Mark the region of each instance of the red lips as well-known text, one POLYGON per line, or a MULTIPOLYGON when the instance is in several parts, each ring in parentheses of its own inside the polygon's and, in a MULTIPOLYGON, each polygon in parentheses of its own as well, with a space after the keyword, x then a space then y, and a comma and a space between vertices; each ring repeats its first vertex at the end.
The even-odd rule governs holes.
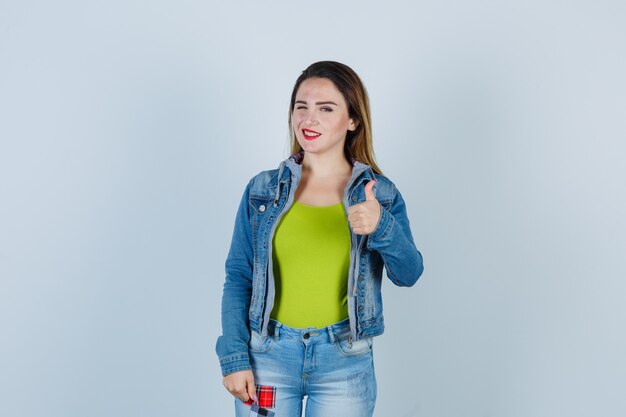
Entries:
POLYGON ((306 140, 314 140, 320 137, 321 135, 321 133, 314 131, 310 129, 302 129, 303 135, 306 140))

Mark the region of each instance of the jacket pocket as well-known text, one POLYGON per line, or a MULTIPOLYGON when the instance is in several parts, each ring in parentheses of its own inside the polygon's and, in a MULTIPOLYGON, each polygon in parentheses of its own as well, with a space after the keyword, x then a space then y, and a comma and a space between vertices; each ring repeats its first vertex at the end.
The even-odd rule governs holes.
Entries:
POLYGON ((256 214, 262 215, 269 211, 272 206, 273 202, 272 198, 267 196, 249 196, 249 204, 256 214))

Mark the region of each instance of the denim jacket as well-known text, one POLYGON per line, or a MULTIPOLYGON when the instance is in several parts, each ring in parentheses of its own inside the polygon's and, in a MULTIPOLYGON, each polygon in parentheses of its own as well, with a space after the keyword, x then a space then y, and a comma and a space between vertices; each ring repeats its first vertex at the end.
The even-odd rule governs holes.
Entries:
MULTIPOLYGON (((282 161, 278 169, 264 171, 253 177, 245 188, 237 214, 230 249, 225 263, 226 275, 222 299, 222 335, 217 339, 216 350, 224 376, 233 372, 251 368, 248 351, 251 330, 255 330, 263 336, 268 336, 268 324, 275 297, 275 285, 273 276, 272 243, 274 232, 282 215, 291 207, 302 172, 301 165, 303 156, 302 152, 282 161)), ((352 175, 345 189, 343 202, 346 212, 349 206, 365 201, 365 184, 372 179, 377 180, 374 189, 376 198, 381 206, 381 214, 375 230, 370 235, 357 235, 351 232, 350 266, 348 276, 348 309, 352 340, 379 335, 384 331, 381 291, 383 265, 390 280, 397 286, 412 286, 423 273, 423 257, 414 244, 403 198, 392 182, 384 176, 375 173, 369 165, 353 160, 352 175)))

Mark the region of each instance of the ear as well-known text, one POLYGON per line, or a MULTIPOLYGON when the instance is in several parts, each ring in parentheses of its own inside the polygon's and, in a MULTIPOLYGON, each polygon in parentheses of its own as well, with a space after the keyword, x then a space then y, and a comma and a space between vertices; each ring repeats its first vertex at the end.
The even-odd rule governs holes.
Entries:
POLYGON ((348 130, 351 131, 355 131, 358 126, 358 120, 351 118, 348 126, 348 130))

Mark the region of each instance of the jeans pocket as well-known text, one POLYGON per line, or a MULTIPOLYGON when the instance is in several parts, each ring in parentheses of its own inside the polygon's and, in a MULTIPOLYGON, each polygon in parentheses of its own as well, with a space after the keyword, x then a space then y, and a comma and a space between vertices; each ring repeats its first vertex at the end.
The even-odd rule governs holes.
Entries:
POLYGON ((343 354, 349 356, 356 356, 365 354, 370 353, 372 349, 373 337, 369 336, 355 341, 350 339, 344 339, 338 342, 337 345, 338 350, 343 354))
POLYGON ((263 353, 268 352, 271 348, 273 344, 273 338, 267 336, 265 337, 262 336, 257 332, 253 330, 250 333, 249 350, 256 353, 263 353))

